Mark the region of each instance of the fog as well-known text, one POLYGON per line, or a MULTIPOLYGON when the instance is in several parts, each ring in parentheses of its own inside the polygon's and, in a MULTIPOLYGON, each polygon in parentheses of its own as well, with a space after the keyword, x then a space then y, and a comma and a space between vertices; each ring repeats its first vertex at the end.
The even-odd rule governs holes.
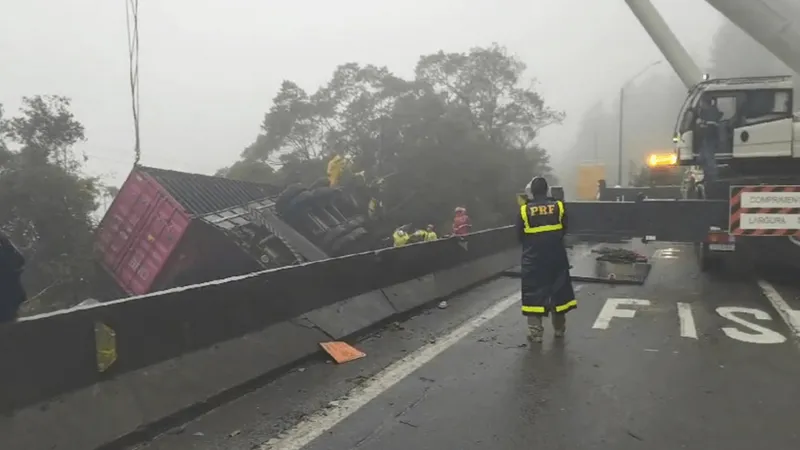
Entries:
MULTIPOLYGON (((609 109, 622 83, 661 55, 622 0, 607 2, 592 0, 494 0, 447 0, 390 2, 299 0, 295 2, 166 0, 140 3, 140 73, 142 164, 208 174, 233 161, 253 137, 282 79, 292 79, 310 91, 326 80, 337 65, 349 61, 385 65, 401 76, 410 75, 419 55, 439 50, 458 51, 495 42, 505 46, 529 65, 528 74, 538 80, 538 88, 551 106, 567 112, 565 124, 544 130, 539 142, 547 148, 561 177, 568 176, 566 160, 573 160, 582 118, 600 101, 609 109)), ((68 2, 2 0, 4 13, 0 19, 0 102, 13 115, 22 95, 59 94, 72 98, 75 115, 84 123, 88 140, 81 148, 90 158, 85 170, 113 184, 122 183, 133 162, 133 139, 129 84, 125 1, 72 0, 68 2)), ((700 0, 660 0, 653 2, 697 61, 707 63, 712 37, 722 17, 700 0)), ((626 104, 633 110, 659 110, 664 99, 632 88, 626 104)), ((666 84, 678 82, 671 70, 664 64, 651 70, 666 84)), ((598 139, 599 152, 608 152, 617 147, 605 131, 598 139)), ((582 150, 581 158, 591 158, 593 153, 582 150)))

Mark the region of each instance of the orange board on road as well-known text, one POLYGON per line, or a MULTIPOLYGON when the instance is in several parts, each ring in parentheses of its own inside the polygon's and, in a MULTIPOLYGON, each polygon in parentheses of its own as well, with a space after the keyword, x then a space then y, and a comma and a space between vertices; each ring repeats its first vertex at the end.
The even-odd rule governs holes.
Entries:
POLYGON ((366 354, 346 343, 341 341, 333 341, 329 342, 320 343, 320 346, 339 364, 345 363, 365 357, 366 354))

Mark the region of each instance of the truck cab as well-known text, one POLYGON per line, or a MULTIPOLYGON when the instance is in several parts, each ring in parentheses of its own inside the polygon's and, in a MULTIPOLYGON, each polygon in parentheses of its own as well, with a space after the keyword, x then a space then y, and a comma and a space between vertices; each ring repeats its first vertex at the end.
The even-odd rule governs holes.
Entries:
POLYGON ((702 163, 701 149, 711 141, 716 161, 723 164, 736 164, 747 161, 772 159, 785 159, 794 163, 800 163, 800 120, 792 113, 793 83, 791 76, 772 76, 743 78, 705 80, 691 90, 679 114, 674 136, 678 164, 686 166, 696 166, 702 163))

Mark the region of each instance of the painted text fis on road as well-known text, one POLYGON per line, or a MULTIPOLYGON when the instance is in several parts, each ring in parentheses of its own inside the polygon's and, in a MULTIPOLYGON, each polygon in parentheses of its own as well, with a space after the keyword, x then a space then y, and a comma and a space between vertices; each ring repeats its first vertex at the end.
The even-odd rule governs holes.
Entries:
MULTIPOLYGON (((732 339, 744 342, 758 344, 776 344, 786 342, 786 337, 775 331, 746 319, 749 316, 759 321, 767 321, 772 320, 771 316, 765 311, 753 308, 729 306, 716 308, 716 313, 736 325, 723 327, 721 329, 725 335, 732 339)), ((592 327, 596 329, 608 329, 613 318, 633 318, 637 310, 651 305, 651 301, 644 299, 622 298, 608 298, 592 327)), ((691 304, 678 302, 677 309, 680 335, 685 338, 698 339, 698 336, 691 304)))

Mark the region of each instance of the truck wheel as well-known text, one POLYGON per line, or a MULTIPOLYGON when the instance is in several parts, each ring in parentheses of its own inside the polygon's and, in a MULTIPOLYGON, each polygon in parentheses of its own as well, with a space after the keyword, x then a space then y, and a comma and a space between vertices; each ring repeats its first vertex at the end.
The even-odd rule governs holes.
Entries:
POLYGON ((334 241, 331 247, 331 253, 335 255, 342 255, 347 248, 358 241, 364 237, 368 235, 367 230, 362 227, 360 227, 334 241))
POLYGON ((310 185, 309 189, 313 190, 322 187, 330 187, 330 182, 328 178, 326 177, 322 177, 318 179, 315 182, 310 185))
POLYGON ((293 198, 286 206, 286 210, 295 210, 300 208, 306 204, 314 198, 313 193, 307 190, 300 193, 293 198))
POLYGON ((337 189, 329 187, 318 187, 312 191, 313 199, 315 203, 323 205, 332 197, 340 191, 337 189))
POLYGON ((276 207, 280 210, 284 209, 296 196, 307 190, 300 183, 296 183, 286 187, 279 195, 276 201, 276 207))
POLYGON ((708 250, 708 244, 704 243, 701 243, 698 250, 698 260, 700 271, 706 273, 718 271, 722 265, 720 257, 716 256, 708 250))
POLYGON ((336 227, 328 231, 323 238, 322 242, 323 246, 328 246, 333 242, 340 237, 345 235, 351 232, 362 225, 361 221, 355 220, 351 220, 336 227))

